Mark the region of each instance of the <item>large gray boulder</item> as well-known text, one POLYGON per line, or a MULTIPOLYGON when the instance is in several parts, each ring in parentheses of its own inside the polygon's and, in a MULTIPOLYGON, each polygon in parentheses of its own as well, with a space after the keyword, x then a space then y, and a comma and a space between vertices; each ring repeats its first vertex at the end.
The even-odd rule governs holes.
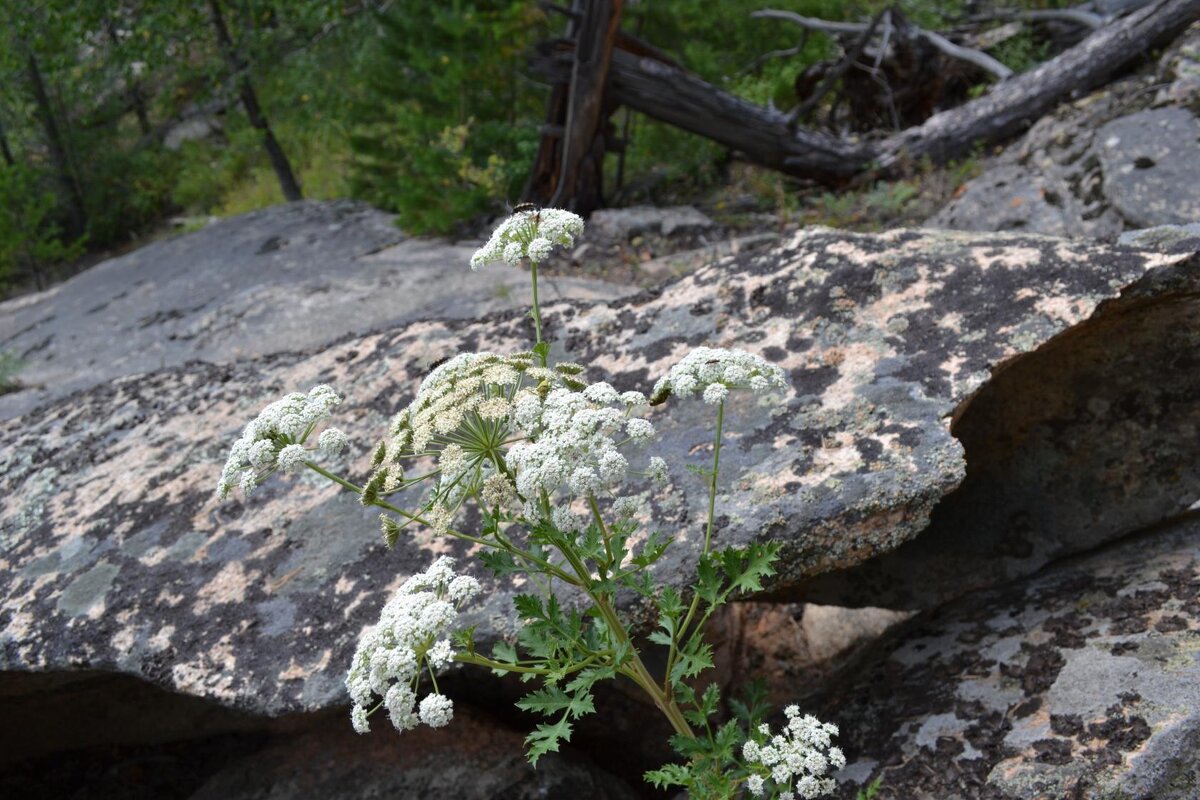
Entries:
MULTIPOLYGON (((25 390, 0 397, 0 417, 13 417, 49 400, 123 376, 182 364, 194 358, 212 362, 242 360, 279 352, 311 350, 347 336, 427 317, 455 318, 520 307, 529 303, 528 277, 513 268, 474 272, 463 268, 474 247, 403 236, 389 215, 361 203, 339 201, 284 204, 212 223, 200 231, 163 240, 101 263, 49 291, 0 303, 0 350, 18 356, 24 364, 18 378, 25 390)), ((633 290, 594 280, 558 277, 543 282, 547 299, 611 300, 633 290)))
POLYGON ((996 158, 985 161, 983 173, 965 184, 961 193, 927 221, 929 227, 984 231, 1007 230, 1076 237, 1113 238, 1124 231, 1155 225, 1200 221, 1200 186, 1196 172, 1200 154, 1200 124, 1194 114, 1200 90, 1196 52, 1200 51, 1199 23, 1188 30, 1151 68, 1062 107, 1036 121, 1028 132, 996 158))
MULTIPOLYGON (((752 349, 787 369, 792 386, 779 403, 741 397, 731 404, 718 507, 718 545, 772 538, 785 544, 776 596, 799 597, 814 577, 842 569, 840 586, 823 589, 833 602, 867 585, 844 572, 915 538, 970 471, 1013 454, 982 449, 979 462, 954 434, 977 413, 980 427, 1008 409, 1068 409, 1091 389, 1074 384, 1073 357, 1096 367, 1096 350, 1117 350, 1099 364, 1145 376, 1153 393, 1169 371, 1161 349, 1134 358, 1143 338, 1112 334, 1131 318, 1153 325, 1194 296, 1195 259, 1031 236, 898 232, 869 236, 814 229, 798 233, 771 252, 717 263, 658 291, 607 304, 550 303, 543 314, 557 355, 587 364, 590 377, 644 390, 692 346, 704 344, 752 349)), ((0 425, 2 558, 0 562, 0 668, 12 671, 113 670, 260 714, 275 715, 342 704, 342 673, 361 627, 374 620, 391 587, 440 552, 467 556, 466 548, 415 533, 389 553, 378 536, 376 515, 316 476, 274 480, 247 502, 216 503, 212 491, 226 450, 248 418, 281 393, 325 381, 348 397, 336 420, 358 443, 341 468, 363 476, 372 443, 433 363, 462 350, 528 348, 531 320, 515 311, 476 320, 423 320, 313 350, 221 364, 195 362, 96 386, 0 425)), ((1193 430, 1194 390, 1169 417, 1131 402, 1110 403, 1084 421, 1091 436, 1125 431, 1126 463, 1108 465, 1113 447, 1067 460, 1076 474, 1049 489, 1084 492, 1063 516, 1034 514, 1048 499, 1029 481, 1012 501, 1030 506, 1020 542, 1000 570, 977 577, 981 584, 1031 572, 1049 560, 1176 513, 1197 498, 1193 460, 1179 448, 1139 462, 1138 449, 1158 440, 1151 423, 1193 430), (1104 527, 1089 532, 1099 506, 1109 508, 1104 527)), ((657 524, 676 541, 660 566, 659 579, 679 586, 690 579, 702 533, 703 486, 681 468, 706 459, 712 410, 691 401, 657 412, 662 450, 676 469, 672 491, 656 500, 657 524)), ((488 579, 488 593, 472 614, 484 640, 512 632, 511 585, 488 579)), ((890 580, 892 593, 906 600, 955 571, 945 562, 890 580)), ((1021 447, 1058 446, 1039 433, 1021 447)))
POLYGON ((1042 798, 1077 798, 1089 800, 1192 800, 1200 795, 1200 593, 1200 520, 1193 514, 1083 558, 1066 561, 1032 579, 970 597, 907 622, 875 646, 871 655, 826 690, 825 714, 841 723, 841 743, 850 759, 840 797, 854 798, 856 785, 881 777, 886 797, 938 800, 1042 798))

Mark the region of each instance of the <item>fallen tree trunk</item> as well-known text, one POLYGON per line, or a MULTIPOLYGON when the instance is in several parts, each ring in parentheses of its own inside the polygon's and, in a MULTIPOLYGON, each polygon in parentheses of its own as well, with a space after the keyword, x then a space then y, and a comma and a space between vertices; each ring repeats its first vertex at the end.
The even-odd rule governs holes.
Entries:
MULTIPOLYGON (((951 110, 935 114, 924 123, 884 138, 870 140, 839 137, 807 128, 789 128, 789 115, 772 108, 765 108, 729 94, 681 68, 618 49, 614 51, 608 81, 615 100, 653 118, 713 140, 739 152, 746 160, 793 175, 836 186, 861 175, 895 175, 926 158, 939 163, 968 154, 979 144, 1000 141, 1020 132, 1068 97, 1097 88, 1155 48, 1169 42, 1200 17, 1200 0, 1159 0, 1099 30, 1074 47, 1034 69, 996 85, 989 94, 951 110)), ((553 83, 568 82, 571 54, 559 47, 534 60, 533 71, 553 83)))

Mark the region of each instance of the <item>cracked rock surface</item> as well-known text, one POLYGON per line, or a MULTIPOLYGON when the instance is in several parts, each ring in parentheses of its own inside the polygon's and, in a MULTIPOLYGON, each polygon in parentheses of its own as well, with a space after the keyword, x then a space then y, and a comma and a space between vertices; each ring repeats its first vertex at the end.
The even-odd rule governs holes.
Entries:
MULTIPOLYGON (((461 543, 435 541, 418 533, 385 552, 375 515, 315 476, 272 480, 247 502, 216 503, 212 493, 227 447, 258 409, 284 392, 330 382, 348 397, 335 418, 357 444, 340 468, 364 476, 372 443, 433 363, 462 350, 522 350, 533 337, 529 318, 513 311, 478 320, 420 320, 303 353, 276 354, 224 364, 196 362, 98 385, 0 425, 0 462, 5 482, 0 507, 0 668, 21 672, 114 670, 258 714, 277 715, 343 704, 342 673, 361 627, 373 621, 391 589, 437 553, 467 554, 461 543)), ((731 404, 718 505, 719 545, 772 537, 785 543, 781 571, 771 589, 780 597, 797 596, 816 575, 852 567, 911 540, 928 527, 932 510, 965 481, 968 463, 950 428, 963 403, 1021 364, 1039 365, 1048 342, 1085 342, 1108 309, 1185 291, 1195 266, 1187 254, 1164 254, 1030 236, 899 231, 875 236, 810 229, 770 251, 720 262, 656 291, 605 304, 550 303, 543 312, 556 355, 584 363, 591 379, 644 390, 691 347, 702 344, 748 349, 778 363, 789 373, 792 388, 776 402, 743 397, 731 404)), ((656 503, 655 518, 677 543, 659 566, 661 580, 678 585, 689 580, 701 539, 701 487, 681 466, 705 461, 711 409, 692 401, 656 411, 661 451, 676 468, 672 492, 656 503)), ((1126 488, 1141 521, 1161 520, 1195 499, 1186 479, 1164 494, 1154 474, 1126 488)), ((470 614, 484 640, 512 632, 511 586, 486 577, 486 600, 470 614)), ((1051 397, 1059 390, 1052 369, 1033 387, 1051 397)), ((1116 407, 1104 424, 1120 428, 1135 411, 1116 407)), ((1035 558, 1010 564, 1004 578, 1042 566, 1035 558)), ((1117 535, 1108 530, 1080 547, 1117 535)))
MULTIPOLYGON (((975 595, 911 619, 874 646, 872 654, 837 685, 826 688, 825 714, 841 724, 841 745, 853 756, 842 776, 863 783, 882 775, 885 797, 990 800, 1025 798, 1093 798, 1100 800, 1186 800, 1200 796, 1200 767, 1194 758, 1200 739, 1200 518, 1194 513, 1081 558, 1068 560, 1035 577, 975 595)), ((838 796, 853 799, 855 787, 847 781, 838 796)))

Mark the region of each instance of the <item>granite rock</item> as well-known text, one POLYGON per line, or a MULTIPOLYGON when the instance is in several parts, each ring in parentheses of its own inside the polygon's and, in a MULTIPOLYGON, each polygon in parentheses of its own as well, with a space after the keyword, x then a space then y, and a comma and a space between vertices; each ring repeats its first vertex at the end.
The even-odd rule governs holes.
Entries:
POLYGON ((1099 156, 1104 179, 1104 193, 1112 205, 1132 227, 1144 227, 1200 221, 1200 127, 1200 123, 1190 111, 1176 107, 1143 111, 1119 118, 1105 125, 1097 134, 1099 156))
POLYGON ((1029 131, 997 157, 986 160, 982 174, 963 185, 961 193, 926 222, 929 227, 984 231, 1014 230, 1075 237, 1112 238, 1127 230, 1161 224, 1200 221, 1200 201, 1196 171, 1200 145, 1197 135, 1196 98, 1200 95, 1196 54, 1200 49, 1200 22, 1178 39, 1152 67, 1061 107, 1033 123, 1029 131))
POLYGON ((656 206, 634 206, 624 208, 602 209, 593 213, 589 220, 589 229, 609 239, 624 240, 643 233, 652 232, 667 236, 684 232, 701 232, 715 227, 715 222, 696 208, 689 206, 660 207, 656 206))
MULTIPOLYGON (((0 418, 26 413, 40 403, 123 376, 181 364, 192 359, 220 362, 318 347, 345 337, 419 318, 471 316, 528 304, 528 278, 517 269, 497 269, 475 272, 463 268, 474 247, 405 237, 385 213, 360 203, 338 201, 285 204, 218 221, 199 231, 155 242, 128 254, 101 263, 49 291, 0 303, 0 349, 18 356, 24 364, 18 378, 27 389, 0 397, 0 418)), ((632 290, 597 280, 557 277, 543 282, 547 298, 614 299, 632 290)))
MULTIPOLYGON (((357 444, 339 466, 352 475, 367 474, 370 445, 433 363, 462 350, 521 350, 533 338, 529 317, 512 311, 484 318, 417 321, 302 353, 281 353, 224 364, 195 362, 94 386, 0 425, 0 587, 0 669, 21 672, 113 670, 259 714, 278 715, 343 704, 342 673, 360 629, 374 620, 389 591, 438 553, 468 554, 460 542, 439 542, 418 531, 388 553, 378 535, 376 515, 316 476, 272 480, 247 502, 216 503, 212 492, 226 449, 249 417, 283 392, 323 382, 339 387, 348 399, 335 418, 357 444)), ((860 235, 818 229, 797 233, 775 249, 713 264, 660 290, 605 304, 551 303, 542 314, 556 355, 584 363, 591 378, 643 390, 691 347, 701 344, 745 348, 780 364, 790 374, 791 390, 775 400, 742 397, 730 403, 718 506, 719 546, 773 537, 785 545, 773 590, 778 597, 797 596, 816 575, 849 568, 906 543, 928 527, 933 508, 962 484, 972 460, 951 428, 978 407, 981 421, 1004 409, 1014 387, 1034 409, 1067 391, 1054 370, 1131 307, 1152 312, 1190 290, 1194 258, 1038 237, 918 232, 860 235), (1002 382, 1023 368, 1040 377, 1032 384, 1002 382), (978 399, 998 385, 990 404, 978 399)), ((702 535, 702 487, 681 466, 705 461, 712 410, 693 400, 656 411, 661 451, 676 468, 672 492, 656 495, 655 521, 676 540, 659 567, 659 579, 679 586, 689 580, 702 535)), ((1160 471, 1113 477, 1111 488, 1131 509, 1104 531, 1075 544, 1062 536, 1035 558, 1011 561, 999 579, 1039 568, 1051 551, 1061 555, 1177 512, 1196 498, 1191 473, 1183 470, 1165 492, 1160 471)), ((469 615, 484 640, 513 632, 509 585, 486 577, 487 597, 469 615)), ((1115 405, 1103 417, 1105 429, 1137 428, 1139 409, 1115 405)), ((1079 460, 1081 475, 1103 466, 1079 460)))
POLYGON ((881 800, 900 798, 951 800, 1014 800, 1018 798, 1078 798, 1082 800, 1188 800, 1200 794, 1200 519, 1189 515, 1089 555, 1062 562, 1038 576, 974 596, 918 616, 893 631, 841 681, 825 689, 827 700, 814 706, 841 724, 841 744, 849 756, 840 797, 853 799, 856 786, 882 777, 881 800))

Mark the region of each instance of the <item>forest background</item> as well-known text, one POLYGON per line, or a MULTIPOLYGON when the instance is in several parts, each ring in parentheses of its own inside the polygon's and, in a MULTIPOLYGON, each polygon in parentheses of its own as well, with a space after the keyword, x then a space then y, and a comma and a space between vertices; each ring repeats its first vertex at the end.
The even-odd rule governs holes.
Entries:
MULTIPOLYGON (((397 215, 397 224, 409 234, 470 234, 520 197, 535 154, 549 88, 531 77, 526 58, 535 43, 560 34, 564 19, 544 4, 522 0, 361 0, 0 0, 0 295, 42 288, 97 261, 157 237, 201 227, 209 220, 295 199, 359 198, 397 215)), ((675 202, 734 187, 744 209, 757 206, 799 221, 873 227, 894 222, 922 195, 921 175, 886 185, 859 186, 846 197, 736 162, 722 146, 623 109, 617 116, 624 151, 606 160, 606 200, 614 204, 675 202)), ((833 40, 818 32, 804 38, 794 26, 751 17, 763 0, 642 0, 626 4, 622 26, 710 82, 752 102, 787 109, 796 104, 795 80, 805 68, 838 52, 833 40)), ((892 5, 925 29, 941 30, 980 12, 979 2, 791 0, 777 6, 827 20, 863 20, 892 5)), ((990 54, 1018 73, 1049 56, 1052 45, 1031 30, 1003 41, 990 54)), ((1020 0, 987 6, 1045 9, 1061 3, 1020 0)), ((951 167, 950 189, 974 169, 970 160, 951 167)))

